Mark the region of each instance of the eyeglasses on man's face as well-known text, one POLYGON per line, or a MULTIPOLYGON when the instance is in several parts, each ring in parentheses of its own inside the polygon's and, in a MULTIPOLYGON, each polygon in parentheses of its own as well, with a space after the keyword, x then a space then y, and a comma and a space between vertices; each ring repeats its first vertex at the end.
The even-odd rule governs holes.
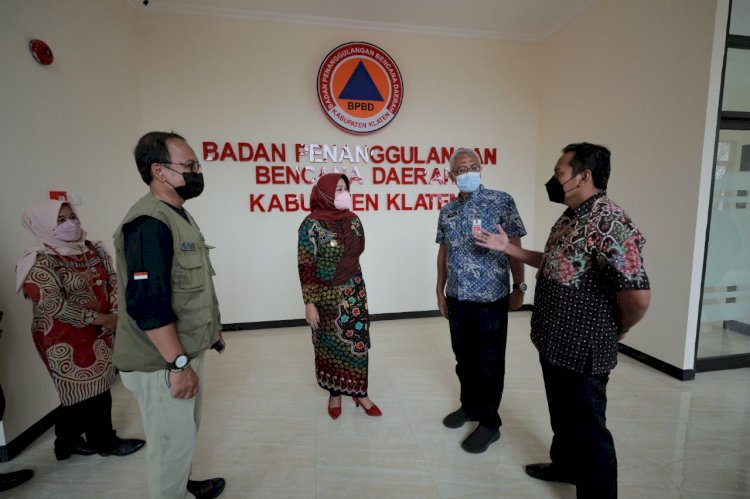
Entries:
MULTIPOLYGON (((202 166, 200 162, 190 160, 183 163, 179 163, 164 161, 158 163, 165 165, 179 165, 190 169, 194 173, 198 173, 202 170, 202 166)), ((170 170, 172 168, 166 167, 170 170)))
POLYGON ((453 173, 455 175, 459 175, 464 174, 470 172, 480 172, 481 170, 481 165, 475 163, 471 165, 467 166, 462 166, 454 170, 453 173))

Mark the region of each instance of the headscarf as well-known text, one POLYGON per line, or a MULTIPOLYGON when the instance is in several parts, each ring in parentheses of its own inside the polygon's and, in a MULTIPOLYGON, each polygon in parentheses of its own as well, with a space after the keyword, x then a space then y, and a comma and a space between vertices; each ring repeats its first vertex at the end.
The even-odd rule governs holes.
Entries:
POLYGON ((365 249, 365 236, 363 227, 356 214, 349 210, 340 210, 334 207, 335 190, 339 179, 343 178, 349 189, 349 182, 347 175, 334 173, 321 176, 313 189, 311 197, 311 212, 307 218, 332 222, 337 222, 336 239, 343 244, 344 250, 337 264, 336 271, 330 284, 339 285, 361 272, 359 257, 365 249))
POLYGON ((20 291, 39 254, 57 254, 67 256, 83 254, 86 250, 86 232, 82 230, 80 239, 76 241, 63 241, 53 236, 53 231, 57 226, 57 218, 63 204, 67 204, 78 218, 78 213, 73 205, 65 201, 53 200, 46 200, 33 206, 22 214, 22 224, 27 229, 37 238, 40 244, 30 248, 16 264, 16 282, 17 292, 20 291))
POLYGON ((347 175, 336 173, 330 173, 320 177, 312 189, 310 204, 311 208, 311 212, 307 218, 330 221, 345 220, 356 218, 356 216, 351 210, 339 210, 334 206, 335 192, 339 179, 343 178, 348 190, 350 185, 347 175))

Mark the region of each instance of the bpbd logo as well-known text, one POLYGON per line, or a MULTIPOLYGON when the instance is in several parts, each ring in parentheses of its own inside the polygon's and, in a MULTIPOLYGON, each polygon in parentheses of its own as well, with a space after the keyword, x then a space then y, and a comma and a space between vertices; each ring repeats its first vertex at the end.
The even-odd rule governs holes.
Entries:
POLYGON ((334 48, 324 59, 319 69, 317 81, 318 96, 323 110, 333 123, 346 131, 358 134, 367 134, 378 130, 390 123, 399 111, 404 95, 403 81, 397 65, 389 55, 377 46, 364 42, 349 42, 334 48))

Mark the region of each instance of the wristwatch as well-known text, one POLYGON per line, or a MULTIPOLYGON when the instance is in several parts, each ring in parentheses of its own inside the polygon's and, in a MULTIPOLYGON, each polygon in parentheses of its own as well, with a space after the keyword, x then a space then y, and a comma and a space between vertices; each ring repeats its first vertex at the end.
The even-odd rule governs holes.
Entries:
POLYGON ((513 290, 519 290, 523 293, 525 293, 527 290, 527 284, 524 282, 523 282, 519 284, 513 284, 512 287, 513 290))
POLYGON ((170 365, 169 368, 172 371, 181 371, 185 370, 188 366, 189 362, 189 357, 185 354, 179 354, 175 359, 170 365))

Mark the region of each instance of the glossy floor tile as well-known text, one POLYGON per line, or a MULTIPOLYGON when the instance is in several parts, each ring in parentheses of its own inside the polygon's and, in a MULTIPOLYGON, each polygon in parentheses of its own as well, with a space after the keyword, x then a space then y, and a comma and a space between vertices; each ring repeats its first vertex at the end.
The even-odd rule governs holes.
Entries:
POLYGON ((701 324, 698 341, 698 358, 750 353, 750 335, 724 328, 722 322, 711 323, 707 322, 701 324))
MULTIPOLYGON (((345 398, 342 417, 333 422, 326 413, 327 393, 317 387, 313 374, 313 360, 309 329, 295 328, 226 333, 228 345, 225 355, 207 354, 203 420, 193 467, 194 478, 221 476, 227 478, 226 498, 442 498, 575 498, 574 486, 536 481, 523 474, 524 463, 546 461, 551 434, 538 357, 529 339, 529 313, 511 313, 507 358, 506 390, 501 408, 502 438, 484 454, 470 456, 458 446, 473 426, 450 430, 441 425, 442 416, 458 407, 456 379, 446 320, 439 318, 374 322, 371 329, 370 394, 385 415, 373 419, 345 398)), ((680 382, 623 355, 610 380, 608 419, 618 449, 620 498, 750 498, 750 369, 697 374, 695 381, 680 382)), ((147 498, 145 452, 123 457, 76 456, 58 464, 52 454, 53 433, 51 429, 11 462, 0 464, 0 473, 30 466, 37 475, 23 486, 0 494, 2 498, 147 498)), ((143 436, 142 426, 134 398, 118 383, 113 390, 113 420, 120 436, 143 436)))

